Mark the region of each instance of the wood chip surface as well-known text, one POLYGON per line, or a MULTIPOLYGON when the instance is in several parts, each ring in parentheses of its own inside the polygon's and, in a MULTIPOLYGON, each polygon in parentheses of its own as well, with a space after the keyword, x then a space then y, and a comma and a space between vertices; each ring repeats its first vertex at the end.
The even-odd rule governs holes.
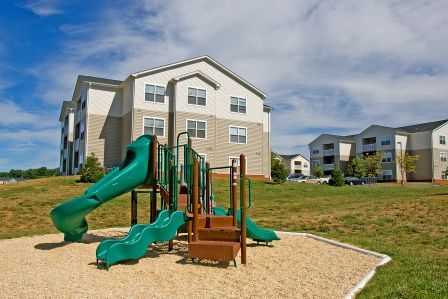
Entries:
POLYGON ((106 238, 125 236, 128 229, 109 229, 97 231, 90 231, 85 237, 82 243, 64 243, 62 234, 56 234, 4 240, 0 240, 0 298, 96 298, 100 297, 121 298, 277 298, 342 298, 379 262, 379 258, 335 246, 303 236, 282 236, 282 241, 275 241, 272 246, 258 245, 254 242, 248 240, 248 263, 245 267, 237 260, 238 268, 233 267, 233 263, 216 262, 204 260, 193 264, 188 258, 188 245, 182 236, 176 240, 173 251, 167 252, 167 244, 160 244, 149 247, 146 257, 139 260, 126 261, 113 266, 107 272, 101 263, 97 268, 95 253, 98 243, 106 238))

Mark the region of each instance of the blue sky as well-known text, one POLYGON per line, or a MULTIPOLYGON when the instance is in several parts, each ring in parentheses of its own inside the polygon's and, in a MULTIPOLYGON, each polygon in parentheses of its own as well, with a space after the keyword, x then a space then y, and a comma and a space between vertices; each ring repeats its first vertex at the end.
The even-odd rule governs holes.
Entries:
POLYGON ((273 106, 273 150, 283 153, 301 153, 308 156, 307 144, 321 133, 351 134, 373 124, 396 126, 448 118, 448 25, 448 1, 283 1, 273 7, 272 1, 80 1, 40 0, 34 1, 0 1, 0 166, 0 171, 7 171, 12 168, 57 167, 59 162, 59 111, 62 100, 71 99, 77 74, 124 79, 129 73, 205 54, 209 55, 268 93, 266 103, 273 106))

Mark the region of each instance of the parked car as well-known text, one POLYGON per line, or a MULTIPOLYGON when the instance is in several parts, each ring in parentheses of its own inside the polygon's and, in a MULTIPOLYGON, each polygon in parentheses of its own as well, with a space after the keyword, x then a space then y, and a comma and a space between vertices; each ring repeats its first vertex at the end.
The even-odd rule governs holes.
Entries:
POLYGON ((306 175, 298 173, 293 173, 289 175, 288 174, 287 180, 290 181, 296 181, 300 179, 306 175))
POLYGON ((331 177, 330 175, 326 175, 318 179, 321 181, 318 183, 323 184, 329 184, 329 182, 331 177))
POLYGON ((350 185, 364 185, 365 183, 365 181, 363 179, 355 177, 346 177, 344 178, 345 184, 350 185))
POLYGON ((297 182, 302 183, 313 183, 318 184, 320 183, 320 179, 314 176, 310 175, 308 176, 303 176, 297 180, 297 182))

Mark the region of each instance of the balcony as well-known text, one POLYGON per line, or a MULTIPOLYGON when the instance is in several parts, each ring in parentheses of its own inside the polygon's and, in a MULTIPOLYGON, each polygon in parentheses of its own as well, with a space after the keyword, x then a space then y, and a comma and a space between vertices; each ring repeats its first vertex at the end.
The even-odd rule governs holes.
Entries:
POLYGON ((372 143, 370 144, 363 144, 362 147, 362 151, 365 152, 372 151, 376 151, 377 146, 376 143, 372 143))
POLYGON ((324 171, 327 170, 333 170, 334 168, 334 163, 330 163, 332 164, 323 164, 322 166, 324 171))
POLYGON ((78 123, 81 119, 81 111, 78 111, 76 114, 75 119, 75 123, 78 123))
POLYGON ((76 139, 75 142, 74 146, 75 150, 75 151, 79 150, 80 144, 80 139, 76 139))
POLYGON ((334 149, 325 149, 327 150, 323 150, 323 155, 326 156, 333 156, 334 154, 334 149))
POLYGON ((292 169, 297 170, 302 170, 302 165, 294 165, 294 168, 292 169))
POLYGON ((67 151, 66 147, 63 151, 63 157, 64 159, 67 158, 67 151))

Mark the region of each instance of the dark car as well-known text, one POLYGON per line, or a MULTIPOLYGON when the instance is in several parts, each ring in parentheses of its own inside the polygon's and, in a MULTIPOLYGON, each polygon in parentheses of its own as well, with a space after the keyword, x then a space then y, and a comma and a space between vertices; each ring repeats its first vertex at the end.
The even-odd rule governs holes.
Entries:
POLYGON ((350 185, 364 185, 365 183, 365 181, 363 179, 355 177, 346 177, 344 178, 345 184, 350 185))

